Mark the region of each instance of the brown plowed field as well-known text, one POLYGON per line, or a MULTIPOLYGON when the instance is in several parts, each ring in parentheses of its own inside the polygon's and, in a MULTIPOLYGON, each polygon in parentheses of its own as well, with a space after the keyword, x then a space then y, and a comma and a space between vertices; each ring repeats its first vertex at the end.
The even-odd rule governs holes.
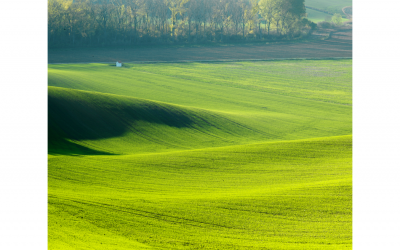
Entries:
POLYGON ((188 47, 149 47, 127 48, 117 48, 61 49, 49 49, 48 54, 48 63, 77 63, 100 62, 114 62, 118 60, 123 62, 156 61, 207 60, 246 60, 257 59, 261 60, 293 58, 321 58, 352 57, 352 27, 345 27, 337 30, 332 30, 331 38, 324 40, 314 40, 307 42, 264 44, 239 44, 223 46, 222 45, 210 46, 188 47))

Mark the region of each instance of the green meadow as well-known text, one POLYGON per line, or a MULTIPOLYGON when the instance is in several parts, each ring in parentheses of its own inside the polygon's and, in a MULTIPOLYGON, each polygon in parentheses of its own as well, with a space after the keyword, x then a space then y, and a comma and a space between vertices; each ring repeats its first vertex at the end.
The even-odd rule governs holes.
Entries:
POLYGON ((305 0, 305 5, 323 10, 328 11, 332 13, 338 13, 342 14, 343 13, 342 10, 343 7, 352 6, 352 0, 337 0, 333 1, 327 0, 305 0))
POLYGON ((352 59, 341 60, 307 60, 183 63, 126 64, 121 68, 106 64, 53 64, 48 67, 48 249, 352 249, 352 59))
MULTIPOLYGON (((306 9, 307 13, 307 19, 308 19, 316 23, 324 21, 326 21, 326 18, 332 18, 333 16, 329 14, 322 12, 310 9, 306 9)), ((346 18, 342 18, 342 22, 346 22, 350 20, 346 18)), ((342 12, 338 12, 338 13, 342 15, 342 12)))
MULTIPOLYGON (((352 6, 352 0, 337 0, 333 1, 327 0, 306 0, 305 5, 310 7, 317 8, 321 10, 327 11, 331 13, 338 13, 341 15, 343 15, 342 7, 352 6)), ((307 18, 315 23, 325 21, 326 16, 327 17, 331 17, 333 16, 322 12, 306 8, 307 16, 307 18)), ((345 18, 344 18, 341 20, 344 22, 349 20, 345 18)))
MULTIPOLYGON (((307 19, 308 19, 316 23, 321 22, 326 20, 326 18, 332 18, 332 15, 322 12, 310 9, 306 9, 307 15, 307 19)), ((343 21, 348 20, 343 18, 343 21)))

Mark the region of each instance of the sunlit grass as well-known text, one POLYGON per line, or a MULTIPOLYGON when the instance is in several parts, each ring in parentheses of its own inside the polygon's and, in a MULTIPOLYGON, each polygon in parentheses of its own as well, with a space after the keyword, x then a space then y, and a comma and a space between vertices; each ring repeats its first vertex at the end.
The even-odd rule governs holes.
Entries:
POLYGON ((351 136, 345 136, 302 141, 267 143, 190 151, 143 155, 115 156, 49 157, 49 238, 52 248, 57 249, 59 241, 74 245, 77 249, 100 243, 116 249, 132 248, 138 242, 151 246, 169 249, 246 249, 250 248, 299 249, 342 249, 351 246, 351 136), (57 239, 57 233, 63 234, 64 239, 57 239), (115 236, 121 238, 121 244, 116 243, 115 236))
POLYGON ((127 64, 124 69, 102 64, 49 65, 49 141, 48 174, 49 212, 49 249, 351 249, 352 183, 352 131, 351 60, 295 61, 215 63, 127 64))
POLYGON ((351 134, 351 60, 317 61, 300 61, 220 63, 134 64, 127 68, 118 68, 103 64, 73 65, 49 65, 49 85, 63 88, 49 87, 49 101, 63 105, 63 109, 54 109, 50 106, 51 118, 55 125, 67 126, 71 121, 70 115, 85 118, 92 126, 96 122, 97 136, 88 137, 87 126, 85 131, 87 137, 79 137, 78 143, 90 148, 114 153, 152 152, 161 150, 186 149, 251 143, 259 141, 272 141, 300 139, 351 134), (166 120, 170 114, 176 125, 158 119, 161 114, 156 110, 161 109, 166 120), (177 117, 195 120, 183 124, 177 117), (87 108, 90 108, 90 116, 85 114, 87 108), (70 89, 84 90, 91 92, 74 91, 70 89))

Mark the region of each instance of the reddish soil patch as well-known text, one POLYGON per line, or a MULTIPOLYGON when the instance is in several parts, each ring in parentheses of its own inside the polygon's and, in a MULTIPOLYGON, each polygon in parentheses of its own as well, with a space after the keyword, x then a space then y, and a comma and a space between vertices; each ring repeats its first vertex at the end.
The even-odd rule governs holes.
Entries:
POLYGON ((93 48, 85 49, 81 48, 77 49, 49 49, 48 54, 48 63, 76 63, 99 62, 115 62, 119 60, 123 62, 154 61, 169 61, 192 60, 228 60, 273 59, 296 58, 323 58, 346 57, 352 57, 352 27, 344 27, 337 30, 332 30, 330 38, 325 40, 315 40, 307 42, 264 44, 251 44, 253 45, 240 44, 221 46, 177 47, 146 47, 144 46, 136 48, 93 48))

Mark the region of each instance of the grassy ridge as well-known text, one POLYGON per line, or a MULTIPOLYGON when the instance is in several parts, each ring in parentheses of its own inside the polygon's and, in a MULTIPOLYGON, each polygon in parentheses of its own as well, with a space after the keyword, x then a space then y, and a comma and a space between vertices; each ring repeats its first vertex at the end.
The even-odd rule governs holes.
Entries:
POLYGON ((49 65, 49 136, 48 181, 49 249, 351 249, 352 139, 351 135, 352 111, 351 60, 315 61, 294 61, 213 63, 127 64, 122 69, 103 64, 49 65))
POLYGON ((61 109, 50 105, 51 118, 63 114, 56 121, 64 127, 72 121, 71 116, 79 116, 80 127, 92 128, 95 122, 97 131, 83 130, 84 137, 78 135, 68 137, 80 145, 96 150, 119 154, 150 152, 169 149, 186 149, 252 143, 259 141, 271 141, 299 139, 351 134, 351 60, 334 61, 330 67, 326 61, 243 62, 235 63, 143 64, 127 65, 131 67, 121 69, 101 64, 77 65, 49 65, 49 85, 63 88, 49 87, 49 102, 64 103, 61 109), (177 124, 168 124, 158 118, 170 116, 177 124), (159 107, 164 113, 160 114, 149 106, 159 107), (71 89, 79 89, 91 92, 74 91, 71 89))
POLYGON ((218 146, 235 142, 246 141, 250 138, 261 138, 263 134, 209 111, 156 102, 142 99, 61 88, 57 87, 49 87, 49 153, 70 154, 80 154, 77 148, 67 148, 68 145, 74 144, 78 147, 87 147, 87 154, 97 154, 101 152, 115 154, 150 152, 171 149, 182 149, 212 146, 218 142, 218 146))
MULTIPOLYGON (((333 1, 325 0, 306 0, 305 3, 306 6, 317 8, 321 10, 324 10, 334 14, 337 13, 343 15, 342 8, 348 6, 352 6, 352 0, 337 0, 333 1)), ((310 9, 306 9, 308 19, 314 22, 318 22, 325 21, 325 17, 329 16, 332 17, 332 15, 310 9)), ((343 17, 343 21, 348 21, 348 19, 344 18, 343 17)))
POLYGON ((189 151, 146 155, 69 157, 65 156, 49 157, 49 245, 51 249, 141 249, 152 246, 158 249, 303 249, 305 243, 308 249, 345 249, 351 247, 351 136, 345 136, 301 141, 268 143, 189 151))
POLYGON ((306 0, 305 3, 306 6, 308 6, 320 9, 331 12, 332 13, 337 13, 342 14, 342 8, 348 6, 352 6, 352 0, 337 0, 333 1, 325 0, 306 0))
POLYGON ((201 108, 239 112, 243 110, 258 110, 266 104, 266 100, 274 96, 312 100, 338 104, 351 105, 351 96, 352 60, 291 60, 289 61, 275 61, 215 63, 171 63, 149 64, 133 64, 125 63, 123 68, 117 68, 113 65, 99 64, 83 64, 49 65, 48 74, 48 85, 52 86, 114 94, 160 101, 170 103, 201 108))
MULTIPOLYGON (((306 9, 307 15, 307 19, 308 19, 316 23, 324 21, 328 17, 330 17, 331 19, 332 15, 322 12, 310 9, 306 9)), ((344 19, 343 21, 345 21, 344 19)))
MULTIPOLYGON (((326 21, 326 17, 328 17, 332 18, 334 16, 323 12, 310 9, 307 8, 306 10, 307 14, 307 19, 308 19, 316 23, 324 21, 326 21)), ((343 15, 343 11, 342 13, 341 8, 340 9, 335 8, 330 10, 335 12, 333 13, 338 13, 342 15, 343 15)), ((342 22, 346 22, 350 20, 349 19, 342 17, 342 22)))
POLYGON ((322 8, 336 5, 345 7, 346 6, 351 6, 352 4, 352 0, 336 0, 333 2, 334 1, 324 0, 306 0, 305 3, 306 6, 309 6, 318 8, 322 8))

